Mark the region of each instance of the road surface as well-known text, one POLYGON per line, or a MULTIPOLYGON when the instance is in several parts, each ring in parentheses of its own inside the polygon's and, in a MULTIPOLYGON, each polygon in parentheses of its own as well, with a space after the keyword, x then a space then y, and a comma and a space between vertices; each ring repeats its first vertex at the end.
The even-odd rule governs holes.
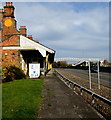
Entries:
MULTIPOLYGON (((89 78, 89 71, 87 70, 73 69, 62 69, 61 67, 61 70, 63 70, 75 75, 88 80, 89 78)), ((111 78, 111 73, 100 72, 100 84, 105 86, 111 88, 111 81, 110 76, 111 78)), ((97 84, 98 78, 98 74, 96 73, 91 73, 91 76, 92 82, 96 82, 97 84)))

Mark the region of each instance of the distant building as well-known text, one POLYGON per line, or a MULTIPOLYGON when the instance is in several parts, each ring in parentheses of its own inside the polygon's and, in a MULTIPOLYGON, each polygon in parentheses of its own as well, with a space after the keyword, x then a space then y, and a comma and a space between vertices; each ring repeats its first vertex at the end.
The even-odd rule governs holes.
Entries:
POLYGON ((17 25, 17 21, 15 20, 14 13, 14 9, 15 9, 12 3, 13 2, 6 2, 6 4, 4 7, 4 9, 0 9, 0 21, 2 29, 0 36, 1 38, 0 47, 1 45, 0 49, 4 49, 2 51, 2 67, 8 66, 11 65, 15 65, 19 67, 26 73, 28 72, 29 67, 29 63, 40 63, 40 67, 42 71, 46 72, 48 70, 52 68, 52 64, 54 60, 55 51, 43 45, 37 41, 33 40, 32 34, 27 36, 27 30, 26 26, 20 26, 20 28, 21 29, 17 30, 16 25, 17 25))

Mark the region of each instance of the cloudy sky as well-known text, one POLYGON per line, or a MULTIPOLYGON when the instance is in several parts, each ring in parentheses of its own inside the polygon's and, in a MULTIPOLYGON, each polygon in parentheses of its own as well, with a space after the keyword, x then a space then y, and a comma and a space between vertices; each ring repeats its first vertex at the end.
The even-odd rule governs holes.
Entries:
POLYGON ((17 26, 27 26, 28 32, 28 34, 31 34, 35 40, 38 40, 43 44, 55 50, 56 50, 56 57, 64 57, 95 58, 93 57, 108 59, 109 55, 109 8, 109 3, 107 2, 78 2, 69 2, 71 3, 65 2, 40 2, 42 3, 36 2, 16 2, 14 3, 15 9, 15 18, 17 21, 17 26))

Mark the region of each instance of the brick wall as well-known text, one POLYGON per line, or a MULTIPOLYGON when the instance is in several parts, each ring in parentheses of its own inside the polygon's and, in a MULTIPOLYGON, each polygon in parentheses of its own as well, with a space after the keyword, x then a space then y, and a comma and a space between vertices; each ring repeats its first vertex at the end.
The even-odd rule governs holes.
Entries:
MULTIPOLYGON (((4 11, 3 13, 1 9, 1 11, 2 15, 1 13, 0 15, 4 17, 3 18, 2 21, 1 19, 3 28, 2 31, 2 43, 3 47, 6 46, 19 46, 20 44, 20 36, 19 38, 20 33, 16 28, 16 20, 14 18, 14 9, 15 9, 13 5, 12 6, 12 2, 6 2, 6 7, 5 5, 3 11, 4 11), (6 25, 5 22, 6 20, 10 20, 12 24, 6 25)), ((9 65, 13 65, 20 66, 20 54, 19 50, 12 50, 8 49, 10 50, 3 50, 2 53, 2 67, 8 66, 9 65)))
POLYGON ((15 65, 19 67, 21 66, 21 62, 19 61, 21 61, 20 56, 20 52, 17 50, 3 50, 2 55, 3 59, 2 57, 2 67, 8 66, 11 65, 15 65))

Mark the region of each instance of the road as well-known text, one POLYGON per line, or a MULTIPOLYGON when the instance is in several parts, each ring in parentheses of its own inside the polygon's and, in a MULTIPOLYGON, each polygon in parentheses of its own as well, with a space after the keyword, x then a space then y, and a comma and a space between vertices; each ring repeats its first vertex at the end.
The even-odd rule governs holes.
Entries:
MULTIPOLYGON (((73 69, 61 69, 68 72, 74 75, 81 77, 85 79, 89 79, 89 71, 87 70, 73 69)), ((111 88, 111 81, 110 76, 111 78, 111 73, 100 72, 100 84, 105 86, 111 88)), ((91 73, 91 78, 92 82, 96 82, 97 84, 98 78, 98 74, 96 73, 91 73)))

